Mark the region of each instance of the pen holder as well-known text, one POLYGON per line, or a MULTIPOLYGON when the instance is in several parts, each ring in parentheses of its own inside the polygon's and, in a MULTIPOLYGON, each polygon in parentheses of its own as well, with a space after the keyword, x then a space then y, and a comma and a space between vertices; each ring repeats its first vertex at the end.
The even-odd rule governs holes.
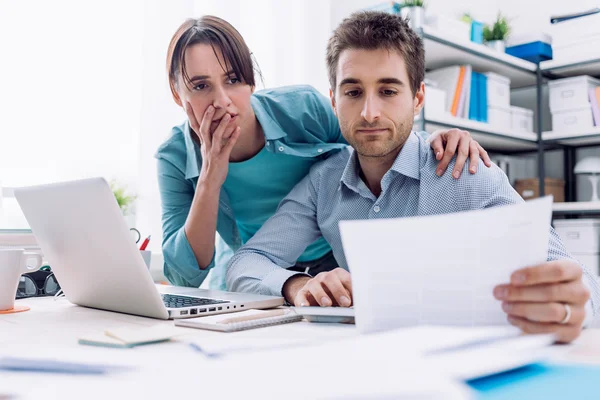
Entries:
POLYGON ((148 269, 150 269, 151 263, 151 251, 149 250, 140 250, 140 254, 141 254, 144 261, 148 269))

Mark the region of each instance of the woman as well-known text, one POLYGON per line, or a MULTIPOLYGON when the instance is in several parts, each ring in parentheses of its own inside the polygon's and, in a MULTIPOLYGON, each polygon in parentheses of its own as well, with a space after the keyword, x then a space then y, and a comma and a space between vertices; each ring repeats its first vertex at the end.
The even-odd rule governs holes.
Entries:
MULTIPOLYGON (((158 177, 162 203, 164 272, 169 281, 176 285, 198 287, 213 268, 211 287, 223 290, 227 247, 235 250, 252 237, 262 225, 275 211, 280 201, 308 172, 313 164, 345 146, 338 123, 328 99, 309 86, 285 87, 254 92, 256 84, 251 54, 241 35, 227 21, 211 16, 185 21, 172 38, 167 57, 167 67, 170 86, 175 102, 185 109, 189 120, 173 129, 170 138, 158 149, 158 177), (216 231, 226 244, 215 249, 216 231)), ((441 136, 431 142, 440 163, 439 174, 443 173, 454 153, 459 150, 455 171, 460 173, 470 152, 471 170, 474 174, 480 153, 489 167, 487 154, 466 132, 452 130, 443 133, 446 143, 445 153, 441 136)), ((312 275, 336 268, 337 264, 326 241, 320 239, 307 248, 294 268, 312 275)))

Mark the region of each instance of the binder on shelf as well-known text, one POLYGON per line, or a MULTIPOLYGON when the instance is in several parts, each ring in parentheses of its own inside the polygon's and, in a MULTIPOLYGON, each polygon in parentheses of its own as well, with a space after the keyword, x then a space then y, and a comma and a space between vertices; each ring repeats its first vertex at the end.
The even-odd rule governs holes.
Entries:
POLYGON ((465 70, 464 66, 459 66, 459 75, 457 84, 455 88, 452 104, 451 112, 453 116, 458 116, 458 111, 465 76, 465 70))
POLYGON ((468 118, 470 102, 470 92, 472 73, 472 69, 471 65, 466 65, 462 67, 465 69, 464 81, 461 90, 461 95, 458 109, 457 113, 457 117, 466 119, 468 118))
POLYGON ((457 91, 461 67, 457 65, 438 69, 427 73, 427 78, 436 82, 438 88, 445 91, 446 95, 446 111, 452 113, 453 102, 455 97, 461 93, 457 91))
POLYGON ((479 82, 480 86, 479 95, 480 117, 480 121, 486 123, 488 122, 488 93, 487 76, 483 74, 479 74, 479 82))
POLYGON ((480 81, 478 73, 472 70, 471 76, 470 101, 469 108, 468 119, 476 121, 480 121, 480 108, 479 104, 480 100, 479 89, 480 85, 479 81, 480 81))
POLYGON ((598 96, 600 93, 599 88, 590 88, 589 91, 589 99, 591 106, 594 126, 600 126, 600 108, 598 96))

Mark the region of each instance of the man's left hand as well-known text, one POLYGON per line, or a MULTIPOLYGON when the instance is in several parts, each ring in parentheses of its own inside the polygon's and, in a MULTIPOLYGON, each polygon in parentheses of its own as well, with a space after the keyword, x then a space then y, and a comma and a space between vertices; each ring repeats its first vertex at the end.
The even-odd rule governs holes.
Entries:
POLYGON ((567 343, 572 341, 579 336, 586 316, 585 306, 590 297, 590 293, 582 280, 583 271, 580 265, 571 261, 559 260, 532 267, 524 268, 512 273, 509 284, 496 286, 494 290, 494 295, 498 300, 502 300, 502 307, 508 316, 508 321, 513 325, 519 327, 524 333, 556 333, 558 342, 567 343))
POLYGON ((447 130, 439 130, 432 133, 429 139, 430 145, 439 163, 435 173, 439 176, 442 176, 454 156, 456 155, 456 162, 452 174, 455 179, 459 179, 468 157, 470 160, 469 172, 473 174, 477 172, 477 167, 480 157, 487 167, 491 167, 491 161, 487 152, 479 143, 472 138, 469 132, 455 128, 447 130))

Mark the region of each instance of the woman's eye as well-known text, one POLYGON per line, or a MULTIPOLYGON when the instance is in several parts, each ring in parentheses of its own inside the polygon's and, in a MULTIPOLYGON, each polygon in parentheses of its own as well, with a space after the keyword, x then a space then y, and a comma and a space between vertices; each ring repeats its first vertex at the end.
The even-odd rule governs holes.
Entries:
POLYGON ((236 77, 232 77, 228 79, 228 83, 233 84, 239 83, 241 81, 236 77))
POLYGON ((208 86, 205 84, 198 84, 193 87, 194 90, 202 90, 206 88, 208 86))
POLYGON ((359 90, 351 90, 346 92, 346 96, 351 97, 358 97, 360 94, 359 90))

